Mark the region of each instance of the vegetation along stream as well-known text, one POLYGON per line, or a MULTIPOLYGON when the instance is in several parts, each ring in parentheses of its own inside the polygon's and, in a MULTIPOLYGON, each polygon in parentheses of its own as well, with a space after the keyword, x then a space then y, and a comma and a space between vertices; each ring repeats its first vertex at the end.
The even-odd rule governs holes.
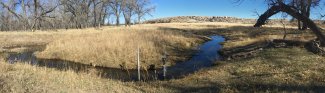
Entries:
MULTIPOLYGON (((92 72, 104 78, 108 78, 113 79, 124 81, 132 81, 137 79, 137 69, 130 69, 126 70, 124 69, 96 66, 63 60, 55 59, 41 59, 37 58, 34 54, 35 52, 44 50, 45 46, 31 46, 26 51, 22 52, 5 52, 6 57, 6 61, 11 64, 14 64, 18 62, 23 63, 29 64, 35 66, 45 67, 50 68, 54 68, 60 70, 72 70, 76 72, 92 72)), ((155 71, 140 71, 144 74, 141 75, 143 81, 148 81, 160 79, 173 79, 182 78, 182 77, 192 73, 203 68, 209 67, 213 65, 213 63, 221 58, 218 52, 223 46, 219 44, 226 40, 221 36, 210 36, 211 40, 203 44, 199 47, 199 51, 194 55, 193 55, 191 59, 185 62, 180 62, 173 66, 167 67, 166 75, 163 78, 163 69, 158 69, 155 71)))

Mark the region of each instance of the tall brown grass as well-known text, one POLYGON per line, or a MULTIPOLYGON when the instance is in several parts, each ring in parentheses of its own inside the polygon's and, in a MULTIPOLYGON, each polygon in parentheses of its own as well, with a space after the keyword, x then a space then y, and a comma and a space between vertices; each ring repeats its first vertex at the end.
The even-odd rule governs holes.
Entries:
POLYGON ((131 84, 126 84, 122 82, 108 79, 104 79, 90 73, 76 73, 72 71, 60 71, 53 69, 37 67, 32 66, 28 64, 8 64, 3 61, 0 61, 0 92, 3 93, 45 93, 43 92, 58 93, 67 92, 74 93, 78 92, 79 93, 87 93, 92 92, 99 93, 118 92, 116 93, 129 92, 127 93, 141 92, 135 88, 128 86, 131 84))
POLYGON ((116 28, 105 29, 101 31, 95 30, 91 31, 75 32, 79 34, 67 34, 52 42, 48 44, 45 50, 39 53, 37 53, 37 57, 41 58, 54 59, 59 59, 66 60, 83 63, 84 64, 90 64, 98 66, 112 67, 116 68, 121 66, 119 65, 124 65, 128 68, 135 68, 136 62, 137 47, 140 49, 140 56, 143 67, 146 67, 153 64, 158 66, 161 65, 161 58, 165 51, 169 52, 173 58, 177 58, 178 50, 193 50, 202 40, 197 38, 192 35, 187 35, 183 33, 170 31, 162 31, 158 29, 152 28, 148 28, 144 27, 116 28))

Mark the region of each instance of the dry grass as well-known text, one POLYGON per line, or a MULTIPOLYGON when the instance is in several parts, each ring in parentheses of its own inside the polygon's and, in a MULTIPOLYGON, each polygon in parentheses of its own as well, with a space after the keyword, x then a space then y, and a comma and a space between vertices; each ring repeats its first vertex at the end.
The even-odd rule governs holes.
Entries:
MULTIPOLYGON (((136 53, 137 47, 140 47, 141 51, 141 59, 143 59, 144 67, 153 64, 159 66, 162 55, 164 51, 168 51, 171 55, 171 62, 186 60, 192 53, 196 46, 202 42, 202 39, 198 39, 198 37, 192 34, 205 35, 222 34, 230 38, 228 42, 224 44, 224 48, 229 48, 246 45, 252 43, 271 39, 282 38, 283 32, 281 28, 258 28, 249 27, 254 24, 225 23, 223 22, 215 22, 213 23, 175 23, 153 24, 146 24, 129 27, 113 27, 109 26, 99 29, 89 28, 80 30, 78 29, 73 29, 69 30, 61 29, 54 31, 44 32, 40 31, 34 32, 0 32, 0 42, 4 44, 0 46, 19 46, 41 44, 48 44, 47 48, 42 52, 37 54, 37 57, 51 59, 59 59, 73 61, 88 64, 98 65, 110 67, 119 67, 120 64, 125 65, 129 68, 135 67, 136 53)), ((297 35, 288 35, 287 38, 292 39, 302 39, 309 40, 315 37, 309 33, 303 36, 297 35)), ((296 32, 290 28, 288 32, 296 32)))
POLYGON ((1 43, 0 47, 6 47, 21 46, 38 45, 45 44, 53 40, 54 40, 55 36, 57 36, 58 33, 54 32, 33 32, 35 33, 29 32, 0 32, 0 43, 1 43))
POLYGON ((203 40, 199 38, 191 33, 185 33, 180 31, 183 29, 195 29, 197 30, 209 28, 217 28, 235 25, 239 25, 241 24, 219 23, 180 23, 176 24, 173 23, 169 24, 146 24, 129 27, 113 27, 109 26, 98 29, 90 28, 79 30, 81 29, 71 29, 69 30, 61 29, 54 31, 50 31, 44 32, 40 31, 32 32, 0 32, 0 41, 2 44, 0 47, 22 46, 31 45, 48 44, 46 50, 36 55, 41 58, 68 60, 88 64, 98 65, 110 67, 119 67, 120 64, 125 64, 129 68, 134 67, 137 46, 141 48, 141 59, 143 59, 144 67, 148 65, 154 64, 159 66, 163 52, 166 51, 171 55, 171 62, 181 61, 187 59, 193 52, 193 51, 203 40))
MULTIPOLYGON (((298 48, 280 48, 278 49, 266 49, 259 53, 257 57, 247 59, 230 61, 217 62, 216 66, 199 71, 185 78, 177 80, 149 82, 150 83, 138 82, 123 83, 107 79, 102 79, 90 73, 75 73, 71 71, 65 71, 61 72, 55 70, 28 66, 23 64, 11 65, 0 63, 0 87, 3 92, 46 92, 50 91, 59 92, 86 92, 109 92, 113 91, 120 92, 138 92, 134 88, 140 89, 145 92, 227 92, 225 93, 234 92, 319 92, 318 90, 325 89, 325 66, 323 62, 325 62, 325 58, 311 53, 304 49, 298 48)), ((280 28, 262 28, 258 29, 250 27, 250 24, 216 23, 172 23, 170 24, 153 24, 139 25, 128 28, 120 27, 105 27, 100 30, 92 29, 92 28, 80 30, 76 29, 66 31, 64 30, 58 30, 58 32, 36 32, 32 33, 28 32, 20 33, 21 32, 1 32, 0 36, 15 37, 12 41, 0 37, 0 42, 6 42, 8 46, 18 44, 24 44, 24 41, 37 42, 44 42, 49 44, 45 51, 38 53, 39 57, 70 60, 87 64, 93 64, 111 67, 118 67, 119 64, 127 64, 130 68, 134 67, 135 55, 135 51, 138 46, 142 49, 141 57, 145 65, 155 64, 159 64, 162 53, 165 49, 175 57, 183 58, 187 55, 185 51, 192 51, 202 40, 192 34, 205 35, 221 34, 230 39, 224 43, 225 48, 230 48, 238 46, 243 46, 255 42, 272 39, 282 38, 284 31, 280 28), (16 39, 19 43, 14 43, 16 39), (8 36, 13 33, 13 36, 8 36)), ((308 40, 316 38, 310 31, 300 32, 294 29, 288 29, 288 39, 299 40, 308 40)))
POLYGON ((48 44, 46 49, 44 51, 37 54, 38 58, 57 59, 67 60, 87 64, 91 64, 99 66, 112 67, 116 68, 120 65, 125 65, 129 68, 136 67, 136 58, 137 48, 140 47, 140 58, 142 59, 143 67, 153 64, 159 66, 161 63, 161 58, 163 55, 164 51, 168 51, 174 59, 171 60, 179 60, 177 54, 184 49, 184 53, 192 51, 202 40, 190 35, 183 34, 178 32, 166 31, 161 31, 157 29, 149 29, 136 27, 126 28, 122 28, 117 28, 105 29, 102 31, 88 31, 80 32, 77 34, 68 34, 48 44))
POLYGON ((118 93, 125 92, 132 93, 136 92, 140 92, 140 91, 126 84, 121 82, 108 79, 103 79, 96 76, 91 73, 76 73, 72 71, 58 71, 54 69, 51 69, 31 66, 27 64, 18 64, 12 65, 5 63, 2 60, 0 63, 0 92, 5 93, 42 93, 46 92, 53 93, 64 93, 68 92, 77 93, 75 92, 82 93, 87 93, 91 92, 100 93, 116 92, 118 93))
MULTIPOLYGON (((283 39, 283 35, 263 35, 256 37, 252 38, 252 37, 245 38, 241 38, 234 40, 228 41, 226 44, 225 42, 223 48, 232 48, 240 46, 244 46, 258 42, 268 41, 276 39, 283 39)), ((296 36, 288 35, 286 38, 286 39, 291 40, 307 41, 314 39, 315 39, 315 37, 311 35, 312 36, 306 35, 300 36, 296 36)))
MULTIPOLYGON (((325 84, 325 70, 325 66, 323 62, 325 62, 325 58, 312 53, 302 48, 280 48, 278 49, 267 49, 256 55, 259 56, 252 58, 239 60, 216 62, 217 66, 200 71, 183 79, 175 80, 154 82, 147 85, 140 84, 144 90, 151 92, 205 92, 222 92, 226 93, 237 92, 324 92, 325 84)), ((185 30, 200 34, 210 33, 214 33, 213 30, 218 31, 217 34, 221 34, 227 37, 229 40, 224 43, 224 48, 231 48, 239 46, 244 46, 256 42, 275 39, 283 39, 283 28, 255 28, 244 26, 233 26, 225 28, 221 26, 208 26, 210 31, 202 30, 198 30, 191 28, 185 30)), ((308 41, 316 38, 311 31, 300 31, 293 29, 287 29, 288 34, 286 39, 308 41)))
POLYGON ((144 85, 142 86, 144 90, 153 92, 157 91, 162 92, 200 92, 204 93, 209 92, 220 92, 224 93, 241 92, 308 92, 319 92, 324 91, 325 85, 325 69, 324 61, 325 63, 325 58, 312 53, 300 48, 282 48, 278 49, 270 49, 264 50, 256 57, 248 59, 240 60, 217 62, 217 66, 200 71, 183 79, 167 81, 163 82, 155 82, 148 85, 144 85))
MULTIPOLYGON (((275 39, 283 39, 284 33, 284 32, 283 28, 279 28, 273 27, 271 28, 267 27, 261 28, 245 27, 239 26, 241 27, 234 27, 226 28, 227 31, 223 31, 221 34, 225 35, 228 39, 228 40, 224 45, 223 47, 226 48, 232 48, 240 46, 243 46, 254 43, 259 42, 267 41, 275 39)), ((302 31, 294 29, 287 29, 286 28, 287 34, 285 39, 290 40, 292 40, 307 41, 315 39, 317 37, 312 33, 313 32, 308 30, 306 31, 302 31)))

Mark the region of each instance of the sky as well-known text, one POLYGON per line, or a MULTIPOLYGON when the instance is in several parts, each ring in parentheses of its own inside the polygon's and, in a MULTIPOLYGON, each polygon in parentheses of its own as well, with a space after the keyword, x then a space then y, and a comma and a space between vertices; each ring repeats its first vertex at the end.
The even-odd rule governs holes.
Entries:
MULTIPOLYGON (((156 6, 156 9, 154 13, 153 12, 153 17, 149 17, 146 19, 153 19, 166 17, 179 16, 227 16, 243 18, 256 18, 258 17, 254 11, 256 11, 260 14, 264 13, 267 9, 268 7, 264 1, 265 0, 246 0, 240 3, 234 3, 234 0, 151 0, 152 4, 156 6)), ((318 18, 319 16, 319 12, 314 12, 316 11, 320 11, 322 9, 318 8, 313 12, 311 14, 313 19, 314 18, 318 18)), ((280 14, 275 16, 271 18, 281 18, 280 14)))

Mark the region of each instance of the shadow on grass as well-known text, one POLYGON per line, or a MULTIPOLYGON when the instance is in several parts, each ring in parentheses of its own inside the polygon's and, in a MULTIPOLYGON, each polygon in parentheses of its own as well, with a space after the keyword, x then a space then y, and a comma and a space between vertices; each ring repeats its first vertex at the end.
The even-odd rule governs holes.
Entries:
POLYGON ((197 82, 198 84, 203 83, 206 85, 209 85, 207 86, 203 86, 192 84, 193 85, 185 84, 180 85, 176 84, 177 85, 169 84, 163 84, 162 87, 172 90, 178 93, 216 93, 220 92, 220 89, 219 84, 212 82, 202 82, 194 81, 192 82, 197 82))
MULTIPOLYGON (((325 86, 319 85, 313 85, 279 84, 269 84, 257 83, 260 81, 248 82, 250 81, 243 83, 235 83, 228 85, 221 85, 212 81, 210 82, 198 82, 194 80, 190 80, 192 81, 176 82, 175 85, 171 84, 163 84, 162 86, 165 88, 174 90, 180 92, 220 92, 228 89, 233 91, 236 92, 240 91, 243 92, 279 92, 312 92, 321 93, 325 92, 325 86), (197 82, 197 86, 194 85, 186 85, 186 82, 192 82, 190 83, 197 82)), ((200 35, 208 35, 215 34, 227 36, 229 38, 237 37, 236 36, 239 32, 245 34, 246 37, 251 37, 251 38, 263 35, 283 35, 284 33, 283 29, 281 28, 259 28, 247 27, 237 26, 235 27, 221 28, 213 27, 209 29, 202 29, 198 30, 194 29, 183 29, 179 28, 161 27, 158 29, 169 31, 178 31, 195 34, 200 35)), ((259 78, 267 77, 278 74, 287 74, 299 72, 304 71, 304 69, 298 70, 293 69, 295 70, 288 71, 281 73, 265 73, 255 74, 247 76, 240 76, 232 79, 249 78, 254 78, 258 77, 259 78)), ((272 55, 265 58, 268 62, 272 62, 275 64, 284 64, 288 65, 291 63, 283 63, 282 59, 291 60, 297 60, 293 57, 283 56, 279 57, 277 55, 275 59, 272 55)), ((312 35, 314 34, 310 31, 299 31, 295 29, 288 29, 287 33, 290 34, 294 35, 298 35, 305 34, 312 35)), ((297 54, 294 52, 290 53, 288 54, 297 54)))
MULTIPOLYGON (((8 53, 8 56, 6 60, 11 64, 20 63, 30 64, 31 65, 40 67, 53 68, 61 71, 65 71, 69 70, 73 71, 77 73, 81 73, 85 72, 91 74, 97 75, 103 78, 107 78, 115 80, 128 81, 133 81, 137 80, 137 70, 135 69, 129 69, 113 68, 109 67, 97 66, 90 64, 83 64, 79 62, 75 62, 66 60, 56 59, 39 59, 37 58, 33 55, 34 51, 28 51, 30 52, 16 53, 8 53)), ((157 77, 154 73, 153 71, 141 71, 141 77, 143 81, 151 80, 155 80, 157 77)))
POLYGON ((260 84, 244 84, 246 85, 242 84, 240 85, 234 84, 236 85, 231 85, 234 86, 236 90, 246 92, 300 92, 307 93, 305 92, 320 93, 324 93, 325 91, 325 86, 320 86, 314 85, 308 86, 292 85, 276 85, 260 84))
POLYGON ((201 81, 185 81, 188 82, 197 82, 197 85, 190 83, 192 85, 184 84, 163 84, 160 86, 158 87, 161 87, 174 91, 178 93, 210 93, 229 92, 242 92, 246 93, 265 92, 293 92, 304 93, 308 92, 315 93, 324 93, 325 91, 325 86, 313 85, 308 86, 298 85, 289 85, 291 84, 285 85, 281 84, 277 85, 273 84, 264 84, 249 82, 239 84, 221 85, 220 84, 215 82, 201 81))
MULTIPOLYGON (((225 27, 221 27, 217 25, 210 25, 206 26, 203 26, 208 28, 201 29, 185 28, 166 27, 161 27, 157 28, 160 30, 167 31, 178 31, 188 33, 192 33, 198 35, 210 36, 213 35, 224 35, 230 37, 233 35, 238 35, 239 33, 243 33, 247 35, 249 37, 256 37, 262 35, 283 35, 284 33, 283 28, 268 27, 258 28, 253 27, 249 26, 237 26, 225 27)), ((292 28, 286 28, 287 34, 295 35, 306 34, 313 34, 312 31, 305 30, 307 31, 302 31, 292 28)))

